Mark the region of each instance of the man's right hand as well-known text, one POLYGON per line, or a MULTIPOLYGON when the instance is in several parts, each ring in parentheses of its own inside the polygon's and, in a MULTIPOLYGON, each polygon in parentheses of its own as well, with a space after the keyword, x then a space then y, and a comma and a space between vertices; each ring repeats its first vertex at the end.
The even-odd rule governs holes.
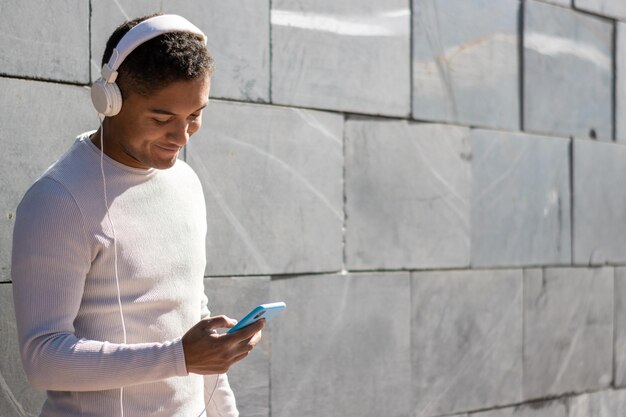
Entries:
POLYGON ((192 327, 182 338, 186 366, 189 373, 195 373, 205 375, 226 373, 231 365, 246 357, 254 347, 261 339, 261 332, 266 320, 260 320, 253 324, 231 334, 219 334, 216 329, 233 327, 237 321, 225 316, 217 316, 202 320, 192 327))

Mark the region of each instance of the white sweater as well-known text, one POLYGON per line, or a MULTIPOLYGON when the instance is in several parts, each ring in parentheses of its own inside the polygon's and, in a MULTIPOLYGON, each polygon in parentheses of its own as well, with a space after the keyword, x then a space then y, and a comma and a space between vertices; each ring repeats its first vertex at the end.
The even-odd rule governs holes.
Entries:
MULTIPOLYGON (((110 220, 105 207, 100 162, 100 151, 89 141, 89 132, 80 136, 72 147, 27 192, 17 210, 12 253, 12 276, 17 325, 23 363, 28 379, 34 387, 47 390, 47 399, 41 412, 41 417, 100 416, 113 417, 121 414, 120 395, 122 386, 124 417, 197 417, 205 407, 203 376, 187 374, 181 336, 209 312, 203 286, 206 223, 204 198, 199 180, 188 165, 180 160, 168 170, 130 168, 104 156, 104 164, 110 220), (114 232, 117 246, 117 265, 123 316, 128 337, 125 344, 115 274, 114 232)), ((239 415, 227 380, 224 375, 220 380, 207 414, 225 416, 239 415)), ((210 395, 217 380, 207 377, 206 389, 210 395)))

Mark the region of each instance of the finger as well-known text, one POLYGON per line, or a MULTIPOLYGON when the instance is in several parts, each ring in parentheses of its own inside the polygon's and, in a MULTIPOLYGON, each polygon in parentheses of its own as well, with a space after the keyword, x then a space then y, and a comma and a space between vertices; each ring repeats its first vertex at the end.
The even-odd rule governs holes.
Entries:
POLYGON ((230 318, 224 315, 219 316, 211 317, 204 320, 206 324, 206 329, 212 329, 210 330, 221 328, 231 328, 236 324, 236 320, 230 318))
POLYGON ((254 336, 253 335, 259 331, 264 327, 265 323, 265 318, 258 321, 239 330, 228 335, 233 341, 238 342, 248 339, 254 336))
POLYGON ((240 360, 244 357, 246 356, 253 350, 254 346, 249 344, 245 344, 243 345, 239 345, 231 351, 231 361, 235 361, 240 360))
POLYGON ((233 358, 232 363, 233 364, 240 361, 245 358, 249 355, 249 352, 244 352, 233 358))
POLYGON ((252 338, 250 342, 253 346, 256 346, 258 344, 262 337, 262 331, 257 332, 252 338))
POLYGON ((262 336, 262 330, 259 330, 259 331, 251 335, 249 338, 239 341, 238 344, 249 344, 256 345, 261 338, 262 336))

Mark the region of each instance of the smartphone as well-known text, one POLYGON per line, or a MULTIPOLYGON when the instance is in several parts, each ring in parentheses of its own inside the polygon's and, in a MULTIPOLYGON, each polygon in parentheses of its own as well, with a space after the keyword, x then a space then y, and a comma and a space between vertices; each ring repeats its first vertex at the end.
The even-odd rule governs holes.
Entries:
POLYGON ((264 304, 260 305, 255 308, 243 318, 233 327, 227 332, 229 334, 248 326, 259 320, 263 318, 268 321, 272 318, 277 315, 281 312, 286 308, 286 304, 283 302, 277 302, 273 303, 264 304))

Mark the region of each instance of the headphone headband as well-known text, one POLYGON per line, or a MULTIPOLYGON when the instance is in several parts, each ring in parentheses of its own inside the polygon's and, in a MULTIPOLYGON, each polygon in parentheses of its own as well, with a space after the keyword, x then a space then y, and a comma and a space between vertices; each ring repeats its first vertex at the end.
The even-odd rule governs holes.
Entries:
POLYGON ((165 33, 178 32, 187 32, 195 34, 201 37, 206 46, 207 38, 201 30, 183 17, 176 15, 168 14, 157 16, 144 20, 129 30, 118 43, 114 49, 108 63, 103 66, 102 71, 102 78, 110 83, 115 81, 119 67, 129 54, 140 45, 147 41, 165 33))

